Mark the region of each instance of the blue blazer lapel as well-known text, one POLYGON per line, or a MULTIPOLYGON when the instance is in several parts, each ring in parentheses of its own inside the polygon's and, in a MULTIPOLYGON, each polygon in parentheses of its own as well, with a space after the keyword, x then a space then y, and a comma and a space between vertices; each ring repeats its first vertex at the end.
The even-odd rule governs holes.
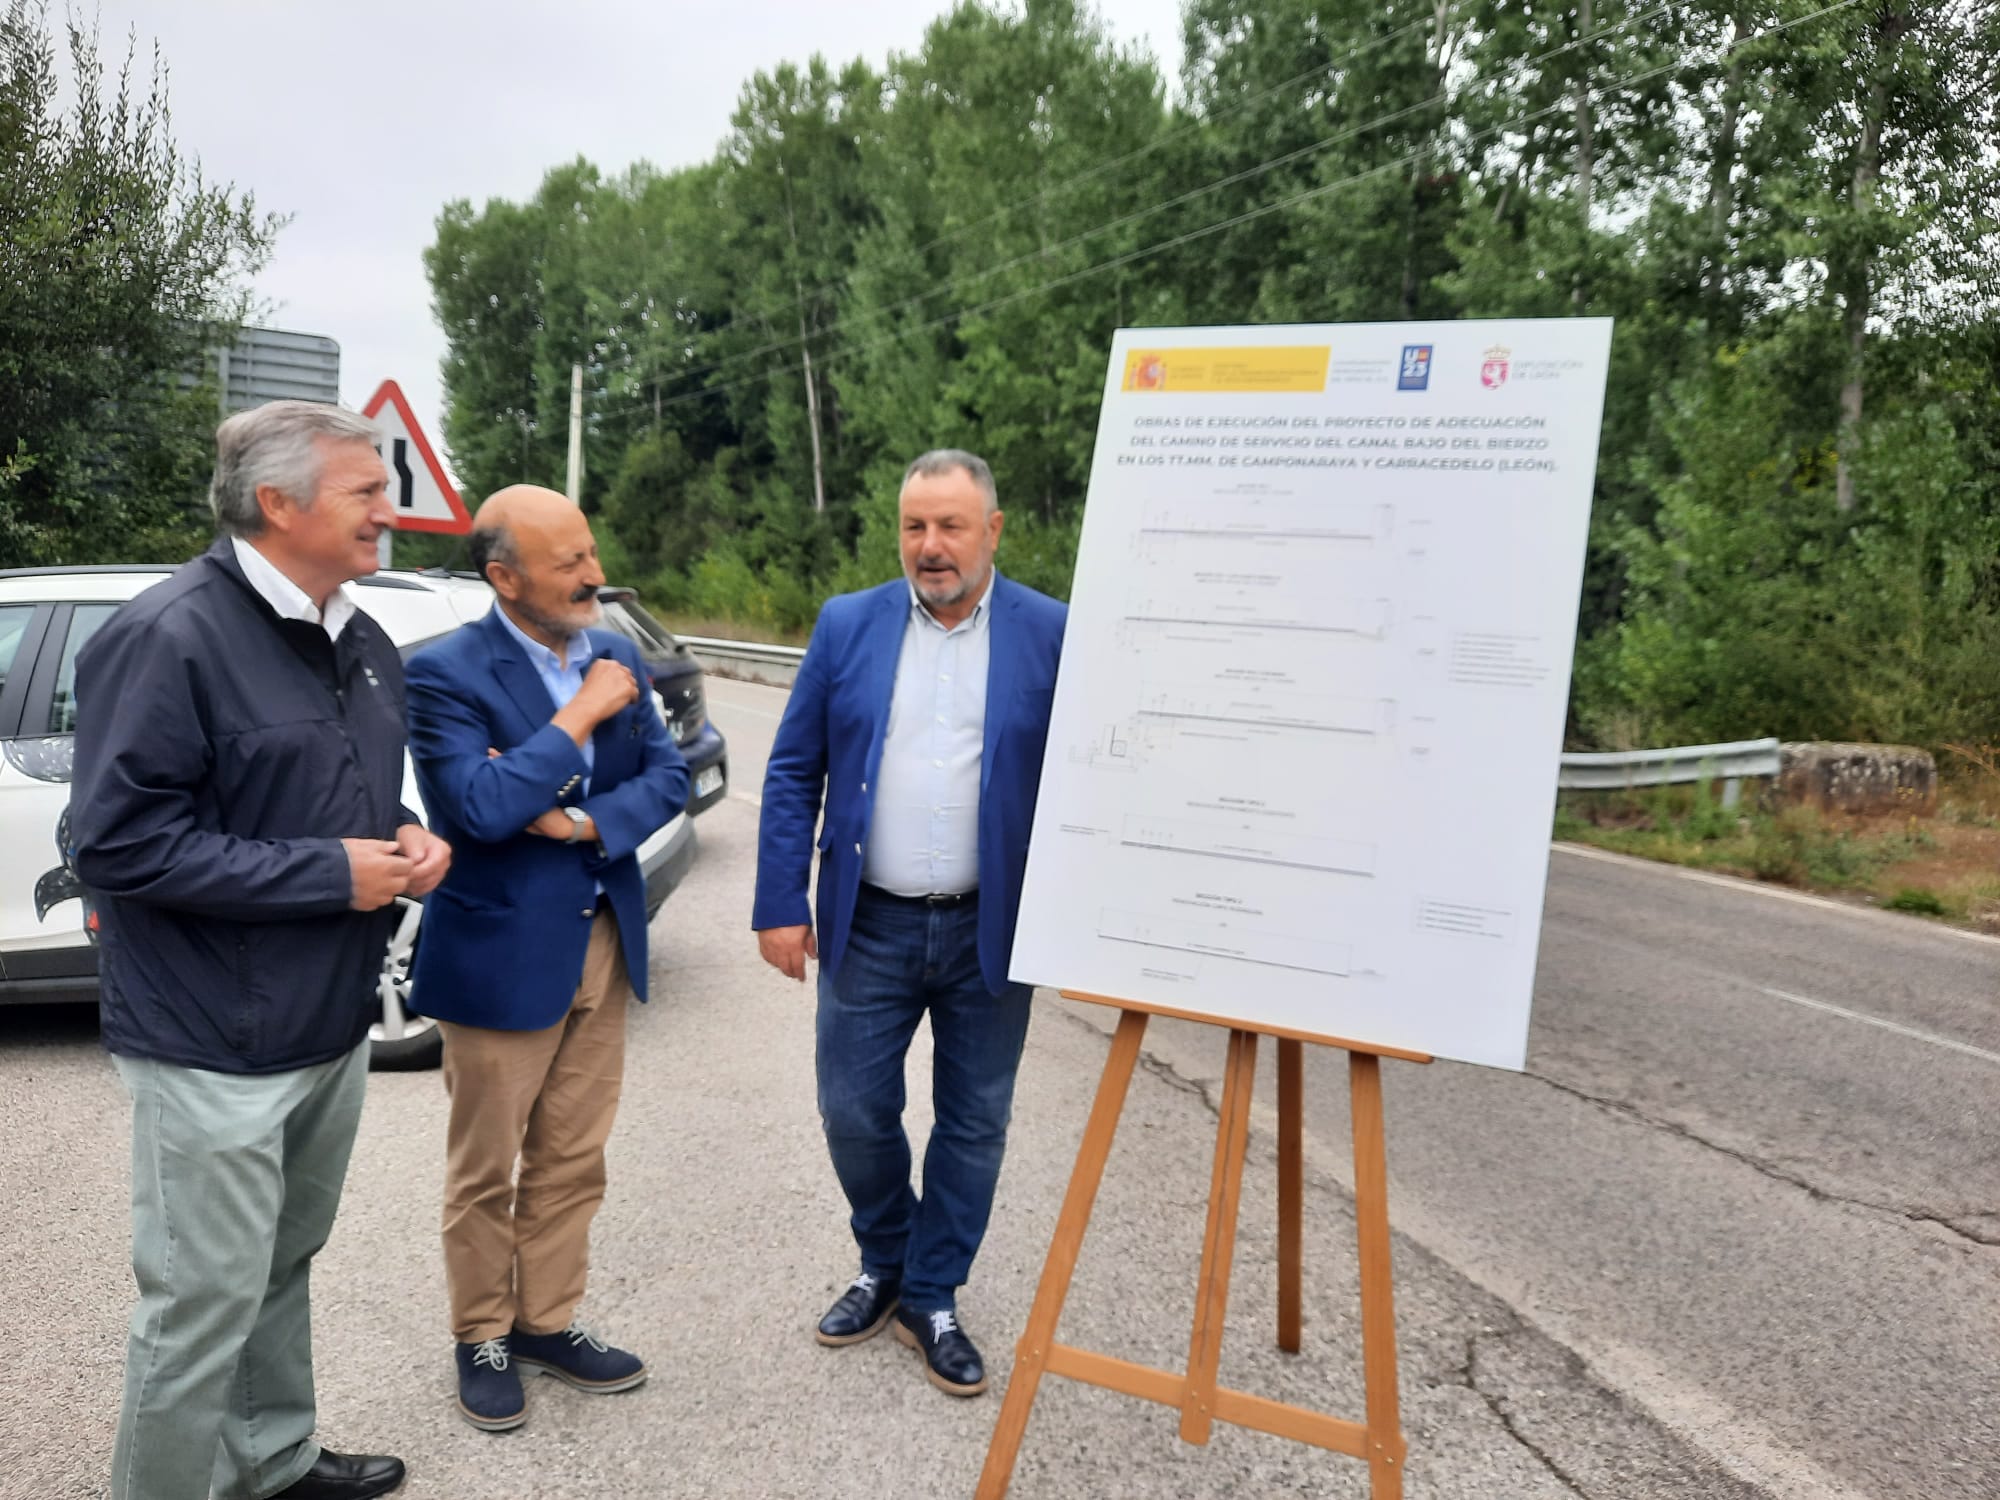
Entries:
POLYGON ((533 665, 501 621, 498 601, 476 628, 484 628, 496 676, 525 716, 533 730, 547 723, 555 712, 555 706, 533 665))
POLYGON ((996 572, 993 579, 988 622, 988 668, 980 779, 982 798, 992 777, 1000 733, 1013 704, 1020 651, 1012 644, 1011 623, 1019 600, 1011 585, 996 572))

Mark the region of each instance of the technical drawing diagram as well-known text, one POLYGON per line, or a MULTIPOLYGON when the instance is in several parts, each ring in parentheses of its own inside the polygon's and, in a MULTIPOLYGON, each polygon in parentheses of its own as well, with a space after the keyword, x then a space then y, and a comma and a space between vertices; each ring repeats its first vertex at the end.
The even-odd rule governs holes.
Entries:
POLYGON ((1106 907, 1100 914, 1096 933, 1104 940, 1344 978, 1352 972, 1352 951, 1346 944, 1268 931, 1234 921, 1190 919, 1178 914, 1162 916, 1106 907))
POLYGON ((1372 843, 1289 832, 1280 828, 1259 828, 1253 818, 1225 823, 1133 813, 1125 818, 1121 842, 1128 847, 1330 874, 1372 878, 1376 867, 1376 848, 1372 843))

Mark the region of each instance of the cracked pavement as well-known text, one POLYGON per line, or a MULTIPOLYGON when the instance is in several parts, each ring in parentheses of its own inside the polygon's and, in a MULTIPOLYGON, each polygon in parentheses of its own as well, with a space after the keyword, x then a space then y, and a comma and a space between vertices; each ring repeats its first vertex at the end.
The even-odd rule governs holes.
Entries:
MULTIPOLYGON (((2000 950, 1902 919, 1825 909, 1609 859, 1555 854, 1528 1074, 1385 1063, 1401 1382, 1410 1500, 1971 1500, 2000 1492, 2000 1009, 2000 950)), ((702 856, 653 929, 658 1003, 637 1015, 586 1317, 648 1356, 655 1377, 631 1395, 596 1399, 536 1382, 528 1427, 501 1438, 474 1433, 453 1416, 435 1231, 444 1103, 434 1074, 374 1078, 341 1220, 315 1275, 323 1434, 336 1446, 401 1452, 412 1466, 407 1496, 933 1499, 971 1494, 1101 1065, 1113 1012, 1052 1000, 1036 1006, 994 1226, 960 1310, 996 1373, 995 1395, 963 1403, 937 1393, 892 1340, 824 1351, 809 1328, 851 1273, 852 1251, 812 1105, 810 997, 758 965, 745 927, 761 766, 783 694, 717 681, 711 708, 731 739, 735 796, 701 820, 702 856)), ((0 1500, 101 1496, 127 1314, 125 1104, 85 1015, 0 1010, 1 1272, 12 1290, 0 1317, 0 1500)), ((1154 1020, 1059 1334, 1066 1342, 1171 1369, 1185 1363, 1225 1040, 1220 1030, 1154 1020)), ((1362 1413, 1344 1058, 1306 1048, 1305 1349, 1275 1350, 1274 1047, 1263 1046, 1221 1373, 1224 1384, 1354 1419, 1362 1413)), ((1181 1445, 1172 1411, 1051 1377, 1043 1381, 1012 1492, 1016 1497, 1364 1497, 1366 1468, 1354 1460, 1220 1425, 1207 1448, 1181 1445)), ((913 1051, 911 1124, 926 1128, 925 1039, 913 1051)))

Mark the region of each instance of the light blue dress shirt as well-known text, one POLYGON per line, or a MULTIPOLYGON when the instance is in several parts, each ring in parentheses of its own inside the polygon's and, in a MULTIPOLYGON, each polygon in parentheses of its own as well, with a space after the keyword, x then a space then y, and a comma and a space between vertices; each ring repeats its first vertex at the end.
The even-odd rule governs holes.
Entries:
MULTIPOLYGON (((496 602, 493 606, 505 628, 522 647, 558 711, 566 706, 580 691, 586 671, 593 657, 593 650, 586 635, 580 631, 568 641, 566 654, 561 655, 524 632, 496 602)), ((580 748, 587 768, 582 790, 586 796, 589 790, 589 773, 594 767, 594 744, 587 738, 580 748)))
POLYGON ((989 663, 992 575, 970 617, 948 630, 932 616, 912 587, 910 614, 901 645, 862 871, 865 882, 896 894, 914 896, 971 891, 978 883, 978 813, 989 663))

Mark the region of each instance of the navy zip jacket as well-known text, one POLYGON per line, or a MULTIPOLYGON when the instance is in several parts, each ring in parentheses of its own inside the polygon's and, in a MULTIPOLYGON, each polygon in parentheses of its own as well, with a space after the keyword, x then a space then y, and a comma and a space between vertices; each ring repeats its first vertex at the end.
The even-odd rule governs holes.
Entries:
POLYGON ((85 646, 77 661, 77 724, 71 818, 78 873, 95 896, 101 930, 100 983, 103 1041, 111 1052, 235 1074, 299 1069, 341 1056, 363 1042, 376 1009, 376 983, 397 908, 355 913, 344 837, 392 839, 399 824, 418 820, 399 804, 405 745, 401 659, 379 624, 358 611, 333 643, 320 625, 281 619, 246 580, 226 538, 118 611, 85 646))

